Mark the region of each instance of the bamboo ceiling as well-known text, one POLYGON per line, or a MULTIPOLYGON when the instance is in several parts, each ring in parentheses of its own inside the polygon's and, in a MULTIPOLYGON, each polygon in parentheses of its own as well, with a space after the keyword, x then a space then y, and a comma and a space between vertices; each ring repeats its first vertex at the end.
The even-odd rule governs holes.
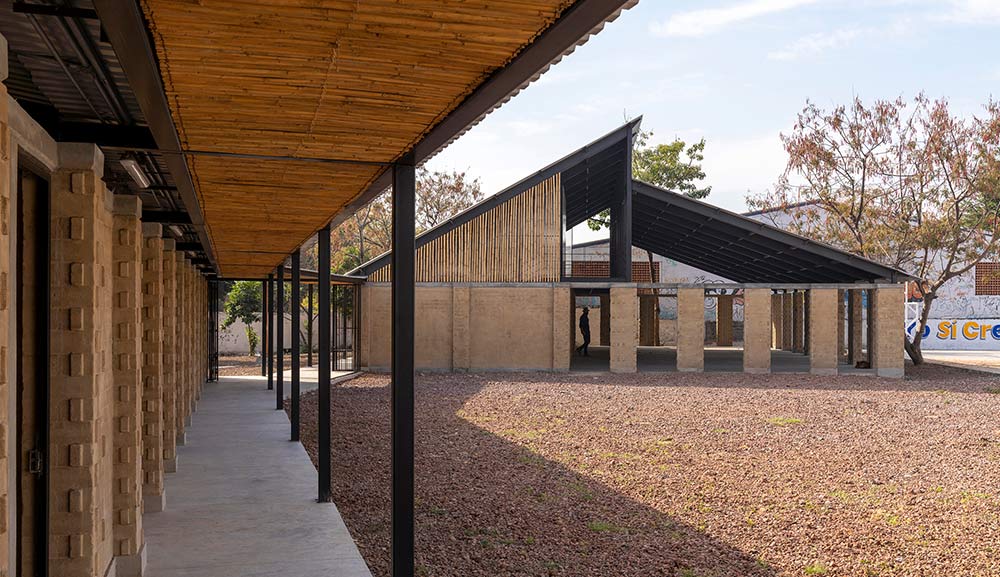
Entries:
MULTIPOLYGON (((552 24, 574 0, 142 0, 142 6, 155 46, 162 79, 183 150, 387 163, 396 160, 488 77, 552 24)), ((189 167, 223 277, 262 277, 373 182, 383 167, 371 164, 343 164, 188 155, 189 167)))

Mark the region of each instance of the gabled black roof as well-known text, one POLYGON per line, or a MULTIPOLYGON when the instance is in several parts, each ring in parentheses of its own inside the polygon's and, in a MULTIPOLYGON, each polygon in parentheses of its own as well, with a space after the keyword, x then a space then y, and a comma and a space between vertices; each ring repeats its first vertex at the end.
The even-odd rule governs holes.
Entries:
MULTIPOLYGON (((569 229, 609 207, 614 194, 620 194, 627 181, 625 169, 633 138, 643 118, 638 117, 498 193, 469 208, 437 226, 417 236, 416 249, 426 244, 557 174, 562 173, 561 181, 566 213, 566 225, 569 229)), ((367 276, 389 263, 391 252, 386 252, 353 270, 347 274, 367 276)))
POLYGON ((913 277, 904 272, 849 253, 817 241, 803 237, 689 197, 635 180, 633 184, 633 246, 658 254, 741 283, 841 283, 882 281, 902 282, 913 277))

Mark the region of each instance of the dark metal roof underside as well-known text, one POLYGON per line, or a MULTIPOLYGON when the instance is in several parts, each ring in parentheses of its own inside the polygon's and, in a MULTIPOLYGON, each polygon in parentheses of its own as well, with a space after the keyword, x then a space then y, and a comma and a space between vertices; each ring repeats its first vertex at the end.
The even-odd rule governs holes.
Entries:
POLYGON ((906 273, 874 262, 683 195, 633 180, 633 246, 664 256, 737 282, 746 283, 843 283, 884 281, 901 282, 910 278, 906 273))
POLYGON ((185 220, 186 209, 162 154, 148 150, 127 151, 114 144, 135 144, 121 140, 133 134, 141 145, 151 145, 145 118, 113 48, 102 35, 101 23, 96 17, 65 14, 30 13, 30 7, 74 9, 82 14, 94 10, 92 0, 73 0, 56 3, 22 2, 29 10, 16 10, 10 1, 0 7, 0 31, 8 42, 9 78, 4 82, 11 97, 56 140, 96 142, 102 148, 105 159, 104 181, 113 193, 136 195, 142 200, 143 210, 173 215, 163 236, 174 238, 194 258, 203 256, 198 235, 185 220), (126 157, 136 160, 151 182, 148 188, 140 189, 122 167, 120 161, 126 157))
MULTIPOLYGON (((630 137, 636 133, 643 118, 639 117, 603 136, 502 191, 484 200, 437 226, 419 235, 416 240, 417 249, 424 245, 559 173, 564 194, 564 206, 573 208, 567 208, 567 228, 571 228, 609 207, 615 190, 625 186, 625 162, 631 146, 630 137)), ((387 252, 352 271, 348 274, 366 276, 388 264, 392 253, 387 252)))

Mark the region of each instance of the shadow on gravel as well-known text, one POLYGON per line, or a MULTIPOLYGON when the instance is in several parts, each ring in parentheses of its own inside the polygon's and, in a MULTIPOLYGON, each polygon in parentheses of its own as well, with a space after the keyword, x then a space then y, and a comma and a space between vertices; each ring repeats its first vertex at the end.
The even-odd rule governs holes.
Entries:
MULTIPOLYGON (((740 551, 606 486, 469 423, 459 416, 466 400, 480 390, 481 378, 456 378, 441 383, 418 379, 416 454, 416 523, 418 576, 525 576, 529 575, 735 577, 776 575, 776 571, 749 553, 740 551)), ((333 495, 337 505, 375 576, 389 576, 390 496, 390 453, 389 390, 384 377, 363 377, 333 389, 333 495)), ((302 439, 312 459, 316 462, 316 392, 302 396, 302 439)))

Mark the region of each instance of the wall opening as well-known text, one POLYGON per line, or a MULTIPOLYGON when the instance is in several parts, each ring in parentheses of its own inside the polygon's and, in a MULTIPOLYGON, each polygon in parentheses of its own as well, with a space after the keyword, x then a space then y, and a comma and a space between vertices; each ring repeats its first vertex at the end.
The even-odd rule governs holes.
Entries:
POLYGON ((26 168, 19 168, 17 190, 16 270, 17 282, 15 307, 17 340, 16 380, 17 490, 16 515, 16 566, 18 575, 40 577, 47 575, 48 543, 48 501, 49 339, 49 183, 38 174, 26 168))

